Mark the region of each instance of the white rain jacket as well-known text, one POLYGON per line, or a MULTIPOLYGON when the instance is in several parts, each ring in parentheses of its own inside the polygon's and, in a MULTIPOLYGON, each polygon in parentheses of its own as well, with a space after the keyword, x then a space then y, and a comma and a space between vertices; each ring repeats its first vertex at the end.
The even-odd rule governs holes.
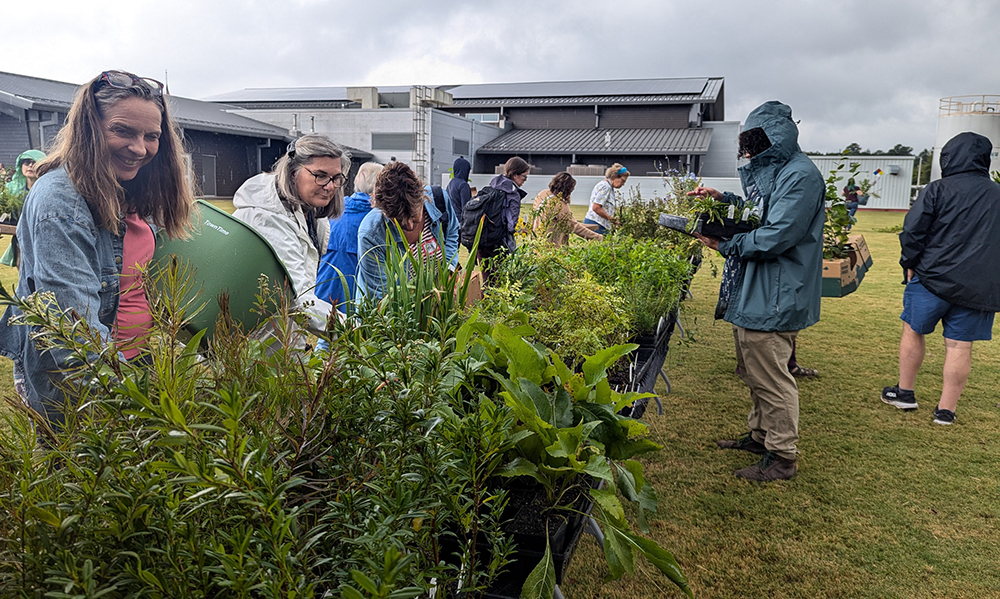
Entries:
MULTIPOLYGON (((236 192, 233 202, 236 209, 233 216, 250 225, 269 242, 288 272, 295 296, 293 308, 308 315, 308 328, 316 334, 325 331, 328 317, 333 309, 331 304, 315 296, 315 286, 320 254, 309 238, 305 216, 301 209, 290 210, 279 198, 273 173, 261 173, 247 180, 236 192)), ((318 240, 325 253, 329 238, 329 219, 318 218, 316 223, 318 240)))

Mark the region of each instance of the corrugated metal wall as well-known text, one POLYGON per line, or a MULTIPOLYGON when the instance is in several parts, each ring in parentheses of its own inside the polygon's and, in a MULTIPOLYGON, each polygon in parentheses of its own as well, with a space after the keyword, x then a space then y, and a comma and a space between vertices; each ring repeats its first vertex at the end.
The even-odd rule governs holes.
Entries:
MULTIPOLYGON (((839 172, 843 173, 837 187, 841 190, 846 185, 850 162, 855 162, 860 164, 855 180, 873 179, 875 170, 880 169, 884 172, 872 190, 879 194, 879 198, 871 197, 868 204, 860 209, 897 209, 908 210, 910 204, 912 176, 914 165, 914 156, 849 156, 845 162, 845 168, 839 172), (892 165, 898 167, 899 173, 894 175, 890 173, 892 165)), ((839 156, 809 156, 819 169, 825 180, 836 166, 839 160, 839 156)))
POLYGON ((0 163, 2 163, 7 167, 13 166, 17 157, 24 151, 30 149, 30 144, 27 127, 26 123, 8 115, 4 114, 0 114, 0 163))

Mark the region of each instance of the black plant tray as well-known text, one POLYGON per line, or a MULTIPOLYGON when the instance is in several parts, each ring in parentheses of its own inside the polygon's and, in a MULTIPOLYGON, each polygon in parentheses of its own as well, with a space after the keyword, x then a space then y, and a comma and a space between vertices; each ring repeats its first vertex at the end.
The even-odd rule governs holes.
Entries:
POLYGON ((726 239, 730 239, 738 234, 751 231, 755 228, 748 222, 723 217, 721 223, 717 221, 708 221, 706 214, 700 214, 694 230, 704 236, 726 239))

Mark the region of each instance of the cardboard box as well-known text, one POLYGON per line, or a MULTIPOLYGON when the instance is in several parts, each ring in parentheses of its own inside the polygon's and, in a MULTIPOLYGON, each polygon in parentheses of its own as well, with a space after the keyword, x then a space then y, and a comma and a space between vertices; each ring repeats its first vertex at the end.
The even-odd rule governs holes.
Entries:
POLYGON ((863 280, 865 275, 872 264, 870 252, 862 235, 851 235, 848 239, 853 248, 846 258, 835 260, 823 260, 822 297, 843 297, 855 291, 863 280))
MULTIPOLYGON (((470 307, 482 300, 484 296, 483 291, 483 275, 481 270, 474 270, 471 275, 467 291, 465 303, 466 307, 470 307)), ((455 291, 456 300, 458 298, 459 288, 457 285, 455 291)), ((463 282, 460 274, 459 285, 463 282)))
POLYGON ((848 241, 855 249, 856 259, 859 264, 863 264, 865 270, 869 269, 872 265, 872 260, 870 252, 863 235, 848 235, 848 241))
POLYGON ((857 289, 857 269, 851 267, 850 257, 836 260, 823 260, 822 297, 844 297, 857 289))

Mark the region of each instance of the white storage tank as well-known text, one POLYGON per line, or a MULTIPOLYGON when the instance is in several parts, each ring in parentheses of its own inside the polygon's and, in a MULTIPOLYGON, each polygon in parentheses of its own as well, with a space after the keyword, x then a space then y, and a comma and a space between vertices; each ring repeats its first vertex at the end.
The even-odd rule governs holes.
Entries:
POLYGON ((931 181, 941 178, 941 170, 939 162, 939 154, 944 144, 959 133, 969 131, 989 137, 993 145, 990 171, 1000 171, 1000 95, 967 95, 947 97, 940 100, 936 139, 933 151, 931 181))

